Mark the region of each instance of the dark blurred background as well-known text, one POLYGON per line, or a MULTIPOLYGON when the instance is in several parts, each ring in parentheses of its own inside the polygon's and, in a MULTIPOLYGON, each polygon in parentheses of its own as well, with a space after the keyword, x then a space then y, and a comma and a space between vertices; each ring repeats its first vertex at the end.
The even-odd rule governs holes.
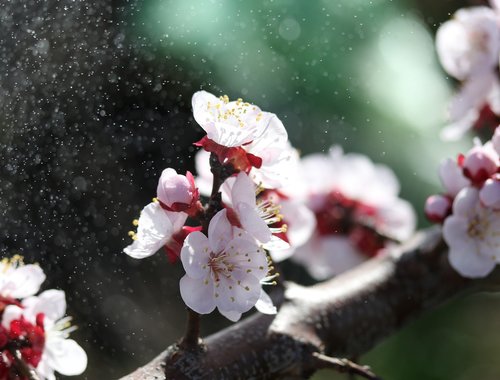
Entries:
MULTIPOLYGON (((303 1, 281 0, 255 1, 229 0, 25 0, 20 2, 5 0, 0 7, 0 248, 2 257, 20 253, 29 261, 39 261, 49 277, 44 288, 57 287, 67 291, 69 310, 80 329, 73 335, 89 353, 89 367, 81 379, 114 379, 145 363, 179 337, 184 327, 184 307, 177 290, 182 266, 170 266, 162 253, 141 261, 128 258, 121 249, 130 243, 127 233, 144 205, 155 195, 157 179, 167 165, 181 171, 193 170, 193 142, 201 137, 201 129, 192 121, 190 100, 193 93, 202 88, 234 98, 241 97, 279 115, 287 128, 292 142, 303 154, 326 150, 333 144, 340 144, 348 151, 362 152, 394 169, 402 183, 402 196, 412 201, 420 216, 420 227, 427 225, 420 210, 427 195, 439 190, 436 173, 438 161, 468 147, 471 142, 443 143, 437 138, 444 121, 444 108, 455 84, 440 70, 433 48, 433 34, 440 23, 461 6, 473 4, 462 1, 375 0, 303 1)), ((385 379, 486 380, 500 378, 500 341, 497 294, 459 298, 407 327, 361 359, 385 379)), ((210 334, 229 323, 216 313, 203 319, 203 334, 210 334)), ((326 372, 315 379, 343 378, 326 372)))

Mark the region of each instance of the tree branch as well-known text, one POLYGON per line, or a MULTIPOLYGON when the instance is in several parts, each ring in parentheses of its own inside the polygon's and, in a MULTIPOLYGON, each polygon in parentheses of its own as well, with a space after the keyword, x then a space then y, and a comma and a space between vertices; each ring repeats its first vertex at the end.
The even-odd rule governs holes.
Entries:
POLYGON ((473 281, 460 277, 450 266, 447 259, 447 248, 441 237, 440 228, 433 228, 419 233, 409 242, 384 257, 372 259, 364 264, 331 280, 309 287, 286 283, 286 291, 277 293, 277 303, 281 305, 278 314, 274 316, 256 314, 207 338, 199 351, 184 351, 175 343, 147 365, 124 377, 123 380, 186 379, 295 379, 307 378, 322 366, 318 360, 318 354, 341 358, 357 356, 367 352, 382 340, 422 313, 435 307, 474 285, 491 285, 495 279, 495 274, 482 281, 473 281))

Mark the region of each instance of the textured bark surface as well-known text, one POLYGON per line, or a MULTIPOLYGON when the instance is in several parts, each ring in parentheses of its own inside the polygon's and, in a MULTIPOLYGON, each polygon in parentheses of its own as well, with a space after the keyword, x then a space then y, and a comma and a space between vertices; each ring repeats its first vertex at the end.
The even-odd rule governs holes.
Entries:
POLYGON ((461 277, 448 265, 446 248, 439 229, 429 229, 418 234, 409 242, 385 257, 373 259, 355 269, 328 281, 309 287, 288 283, 284 292, 278 295, 279 311, 275 316, 256 314, 205 339, 203 344, 198 351, 182 351, 174 344, 148 364, 123 378, 123 380, 182 379, 293 379, 307 378, 317 370, 318 364, 312 354, 318 352, 337 357, 354 357, 364 353, 412 319, 455 296, 474 282, 461 277))

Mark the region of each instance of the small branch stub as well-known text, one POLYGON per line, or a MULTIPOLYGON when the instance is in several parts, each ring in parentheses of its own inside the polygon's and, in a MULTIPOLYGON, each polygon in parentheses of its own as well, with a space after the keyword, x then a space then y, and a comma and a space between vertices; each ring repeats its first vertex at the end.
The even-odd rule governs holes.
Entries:
POLYGON ((316 352, 312 354, 313 361, 315 368, 320 369, 332 369, 337 371, 337 372, 349 374, 353 376, 356 375, 369 380, 383 380, 378 377, 371 371, 369 367, 359 365, 347 359, 342 359, 330 357, 326 355, 322 354, 316 352))

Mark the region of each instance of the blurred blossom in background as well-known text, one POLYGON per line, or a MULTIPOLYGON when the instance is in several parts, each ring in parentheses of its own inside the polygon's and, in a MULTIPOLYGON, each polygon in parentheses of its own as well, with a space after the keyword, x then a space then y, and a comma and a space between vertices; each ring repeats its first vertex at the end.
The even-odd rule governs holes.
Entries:
MULTIPOLYGON (((420 227, 426 226, 422 208, 426 197, 439 189, 437 171, 440 160, 471 147, 471 141, 444 143, 438 138, 455 81, 447 78, 437 61, 434 45, 434 30, 465 2, 354 0, 305 2, 282 0, 253 2, 236 0, 127 0, 86 2, 29 0, 24 6, 9 2, 0 11, 2 41, 0 45, 0 103, 2 108, 0 144, 3 166, 0 170, 0 247, 5 254, 22 253, 26 259, 41 262, 48 276, 47 286, 66 290, 69 311, 79 329, 74 335, 89 354, 88 371, 79 378, 117 378, 154 357, 162 349, 177 339, 184 326, 185 310, 177 287, 183 268, 169 265, 164 254, 138 261, 128 258, 121 250, 131 242, 127 234, 143 205, 151 201, 162 170, 169 166, 181 172, 194 169, 192 142, 201 136, 201 130, 191 118, 191 95, 201 88, 218 95, 244 99, 277 114, 287 128, 291 141, 304 154, 327 151, 334 144, 343 146, 345 152, 358 152, 392 168, 401 182, 401 197, 410 201, 419 213, 420 227)), ((386 379, 498 379, 500 366, 494 364, 500 348, 497 334, 484 334, 485 328, 497 332, 496 294, 462 298, 421 319, 378 346, 361 360, 386 379)), ((203 335, 215 332, 229 323, 216 313, 202 319, 203 335)), ((304 271, 289 262, 285 267, 292 279, 306 284, 313 281, 304 271)), ((316 379, 333 378, 327 372, 316 379)))

